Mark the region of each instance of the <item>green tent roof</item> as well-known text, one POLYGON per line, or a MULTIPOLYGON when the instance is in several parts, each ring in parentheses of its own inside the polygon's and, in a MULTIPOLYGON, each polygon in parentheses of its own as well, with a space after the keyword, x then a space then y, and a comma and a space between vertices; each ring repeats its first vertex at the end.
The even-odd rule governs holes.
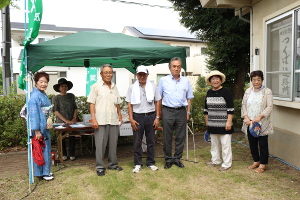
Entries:
POLYGON ((38 44, 31 44, 27 47, 28 63, 28 71, 32 71, 33 73, 46 66, 84 67, 84 63, 89 63, 89 66, 96 67, 109 63, 115 68, 127 68, 130 72, 135 72, 135 68, 140 65, 155 65, 161 63, 168 63, 172 57, 180 57, 182 60, 182 67, 186 70, 186 52, 184 47, 176 47, 148 40, 134 37, 118 33, 114 33, 95 31, 90 32, 80 32, 38 44))

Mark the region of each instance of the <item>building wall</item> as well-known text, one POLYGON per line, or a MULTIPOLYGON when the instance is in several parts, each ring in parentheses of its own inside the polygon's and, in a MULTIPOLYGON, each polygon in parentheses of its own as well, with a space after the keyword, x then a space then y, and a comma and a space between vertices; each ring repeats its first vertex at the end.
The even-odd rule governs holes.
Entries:
MULTIPOLYGON (((270 154, 278 157, 300 168, 300 153, 299 149, 300 137, 300 102, 294 102, 277 100, 273 100, 274 104, 272 116, 272 121, 274 128, 274 134, 269 136, 269 144, 270 154)), ((254 61, 253 57, 254 49, 257 48, 260 50, 258 69, 265 71, 266 67, 265 65, 266 53, 266 22, 271 19, 300 6, 300 1, 290 0, 263 0, 253 5, 253 13, 251 17, 251 24, 252 22, 251 33, 253 36, 251 43, 251 72, 254 68, 254 61)))

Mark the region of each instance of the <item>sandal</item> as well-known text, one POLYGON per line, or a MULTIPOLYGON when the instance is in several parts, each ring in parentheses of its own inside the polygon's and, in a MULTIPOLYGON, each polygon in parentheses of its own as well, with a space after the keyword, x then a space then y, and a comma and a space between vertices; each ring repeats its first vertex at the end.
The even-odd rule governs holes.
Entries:
POLYGON ((255 170, 254 171, 254 172, 259 173, 261 173, 265 171, 266 169, 266 167, 259 167, 255 170))
POLYGON ((249 169, 253 169, 258 168, 260 164, 259 163, 257 164, 253 163, 255 164, 252 164, 252 165, 247 168, 249 169))

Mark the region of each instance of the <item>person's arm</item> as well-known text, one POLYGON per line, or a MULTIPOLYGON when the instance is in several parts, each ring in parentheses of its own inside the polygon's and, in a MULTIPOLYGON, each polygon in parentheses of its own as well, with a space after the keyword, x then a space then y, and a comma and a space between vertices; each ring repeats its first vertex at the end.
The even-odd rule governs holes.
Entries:
POLYGON ((28 103, 28 107, 26 108, 30 108, 32 109, 27 109, 28 111, 30 121, 31 129, 34 130, 35 134, 35 139, 40 140, 43 136, 40 130, 40 114, 41 106, 38 100, 38 98, 36 94, 35 94, 33 95, 32 95, 28 103))
POLYGON ((190 119, 191 111, 191 105, 192 99, 187 99, 188 104, 187 107, 187 123, 190 119))
POLYGON ((206 127, 208 127, 208 114, 205 114, 205 119, 206 127))
POLYGON ((160 118, 161 114, 161 100, 157 101, 155 101, 155 107, 156 115, 153 125, 156 130, 159 126, 161 117, 160 118))
POLYGON ((73 124, 73 122, 69 120, 68 120, 63 116, 58 112, 60 111, 56 111, 53 113, 63 121, 66 123, 71 124, 73 124))
POLYGON ((251 121, 248 116, 247 107, 247 102, 249 95, 247 94, 248 92, 248 90, 246 90, 245 94, 244 94, 242 102, 241 115, 244 119, 244 123, 248 126, 250 125, 251 121))
POLYGON ((75 109, 74 112, 72 120, 73 123, 74 121, 74 124, 77 120, 78 109, 75 109))
POLYGON ((227 131, 231 130, 232 126, 232 124, 233 114, 228 114, 227 116, 227 120, 225 128, 226 130, 227 131))
POLYGON ((91 103, 90 104, 90 111, 92 124, 92 128, 94 129, 98 129, 98 123, 96 119, 95 112, 96 112, 95 108, 95 104, 91 103))
POLYGON ((119 125, 122 125, 122 121, 123 123, 122 118, 120 105, 119 103, 116 107, 117 107, 117 112, 119 119, 119 125))
POLYGON ((131 124, 132 129, 135 131, 139 130, 138 129, 137 125, 139 125, 139 123, 134 120, 133 117, 133 106, 129 101, 128 104, 128 112, 129 120, 131 124))

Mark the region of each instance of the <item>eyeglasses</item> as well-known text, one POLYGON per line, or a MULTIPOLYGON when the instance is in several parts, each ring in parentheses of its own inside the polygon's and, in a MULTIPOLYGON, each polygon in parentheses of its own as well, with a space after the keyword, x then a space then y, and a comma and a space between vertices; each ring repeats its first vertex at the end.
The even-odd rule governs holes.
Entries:
POLYGON ((104 75, 113 75, 113 72, 100 72, 104 75))

